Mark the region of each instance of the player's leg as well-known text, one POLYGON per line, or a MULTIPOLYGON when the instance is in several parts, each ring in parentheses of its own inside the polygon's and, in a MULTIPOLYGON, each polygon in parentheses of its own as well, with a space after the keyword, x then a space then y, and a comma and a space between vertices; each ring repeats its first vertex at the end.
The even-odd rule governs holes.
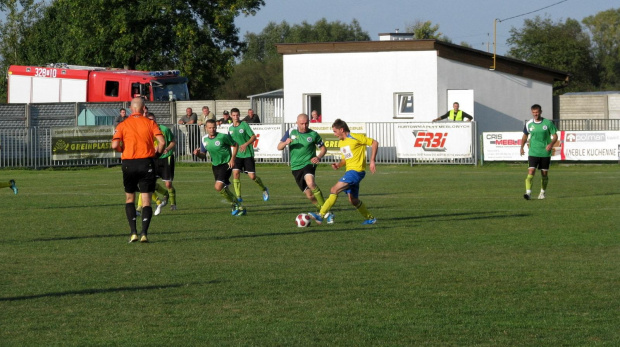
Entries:
POLYGON ((308 165, 303 169, 305 173, 304 178, 306 184, 314 196, 317 202, 322 206, 325 202, 322 192, 316 183, 315 179, 316 165, 308 165))
POLYGON ((18 189, 14 180, 12 179, 7 182, 0 182, 0 188, 8 188, 10 187, 13 191, 16 196, 18 193, 18 189))
POLYGON ((258 185, 262 192, 264 201, 268 201, 270 196, 268 188, 264 185, 261 179, 256 175, 255 164, 255 160, 253 156, 249 158, 245 158, 244 163, 245 170, 250 178, 258 185))
POLYGON ((232 210, 231 214, 237 216, 235 215, 245 214, 245 208, 242 207, 240 202, 238 201, 238 197, 230 191, 229 187, 230 183, 230 178, 233 171, 229 169, 227 164, 224 164, 213 167, 214 176, 216 180, 214 187, 216 191, 218 191, 223 198, 228 201, 231 205, 232 210))
POLYGON ((140 160, 143 164, 141 166, 142 171, 141 174, 141 178, 138 183, 138 189, 140 192, 142 200, 142 211, 141 215, 142 225, 140 241, 144 243, 148 241, 147 237, 148 231, 153 214, 153 210, 151 206, 151 199, 154 192, 157 178, 154 168, 155 164, 154 160, 148 159, 140 160))
POLYGON ((541 190, 538 199, 545 199, 545 193, 548 183, 548 173, 550 165, 550 157, 544 157, 546 158, 541 158, 540 168, 541 172, 541 190))
POLYGON ((130 238, 129 242, 134 242, 138 240, 136 225, 136 220, 137 216, 135 202, 135 193, 137 190, 138 182, 138 178, 135 174, 135 163, 132 161, 124 161, 122 165, 123 183, 126 197, 125 210, 126 216, 130 230, 130 238))
POLYGON ((372 214, 368 210, 363 202, 359 198, 359 183, 357 184, 351 185, 348 191, 349 202, 356 208, 359 213, 363 216, 364 220, 363 224, 375 224, 376 220, 372 214))
POLYGON ((240 177, 242 170, 244 170, 244 158, 236 158, 235 161, 235 166, 232 171, 232 178, 233 176, 232 182, 233 188, 238 201, 242 202, 241 188, 241 184, 240 177))
POLYGON ((540 158, 536 157, 528 156, 528 174, 525 180, 525 184, 526 192, 523 197, 527 200, 531 199, 532 186, 532 182, 535 174, 536 167, 538 166, 538 159, 540 158))
POLYGON ((172 183, 174 178, 175 160, 175 156, 171 156, 166 159, 168 159, 167 176, 165 181, 166 188, 168 192, 169 199, 170 205, 171 210, 176 210, 176 190, 172 183))

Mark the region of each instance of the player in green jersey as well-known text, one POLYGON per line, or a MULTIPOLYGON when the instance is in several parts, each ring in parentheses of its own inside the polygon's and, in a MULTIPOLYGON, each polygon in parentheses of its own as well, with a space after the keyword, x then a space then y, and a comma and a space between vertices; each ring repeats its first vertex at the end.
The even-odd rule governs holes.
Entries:
POLYGON ((235 162, 238 146, 229 134, 225 134, 217 132, 217 128, 216 121, 210 119, 205 122, 206 135, 202 137, 200 144, 200 148, 196 148, 192 153, 202 159, 206 159, 206 153, 208 152, 211 158, 213 172, 215 180, 214 188, 218 192, 228 201, 231 203, 232 211, 232 216, 240 216, 246 214, 245 208, 237 201, 237 197, 229 190, 230 179, 235 162))
POLYGON ((554 144, 557 142, 557 130, 553 122, 542 117, 542 109, 540 105, 536 104, 531 106, 531 111, 533 118, 526 123, 523 130, 520 152, 522 156, 525 154, 524 148, 529 136, 528 167, 528 174, 525 181, 526 191, 524 198, 530 201, 532 190, 532 182, 536 169, 541 170, 542 182, 541 190, 538 199, 544 199, 546 190, 548 183, 548 172, 554 144))
POLYGON ((342 178, 331 188, 330 195, 321 208, 319 213, 310 212, 309 214, 318 224, 322 223, 323 219, 328 219, 328 213, 336 201, 339 193, 344 191, 348 195, 349 201, 365 219, 362 224, 368 225, 375 224, 377 220, 369 212, 364 204, 359 198, 359 189, 361 181, 365 177, 366 163, 366 147, 371 146, 370 166, 370 170, 373 175, 376 171, 375 161, 378 149, 378 142, 371 138, 367 137, 363 134, 355 133, 351 133, 346 122, 338 118, 332 125, 333 134, 339 139, 338 145, 340 148, 342 158, 340 162, 332 164, 333 169, 337 170, 341 167, 346 166, 346 171, 342 178))
POLYGON ((327 150, 320 135, 315 131, 309 128, 309 116, 303 113, 297 116, 297 128, 293 128, 286 132, 277 146, 278 150, 283 150, 288 146, 292 173, 300 189, 319 211, 325 201, 321 191, 315 181, 315 174, 317 165, 325 155, 327 150), (317 146, 320 150, 317 156, 317 146))
POLYGON ((269 193, 268 189, 263 183, 261 179, 256 175, 254 154, 254 150, 253 146, 256 136, 253 131, 247 123, 240 120, 240 111, 236 108, 232 108, 230 113, 233 121, 229 129, 229 134, 238 145, 238 150, 233 171, 233 186, 239 202, 242 202, 240 177, 242 170, 258 185, 262 192, 264 201, 269 200, 269 193))

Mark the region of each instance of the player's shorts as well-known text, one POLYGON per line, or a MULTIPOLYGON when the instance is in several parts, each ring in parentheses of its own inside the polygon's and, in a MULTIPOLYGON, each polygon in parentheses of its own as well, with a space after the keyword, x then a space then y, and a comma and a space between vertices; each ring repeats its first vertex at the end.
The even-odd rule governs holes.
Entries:
POLYGON ((292 173, 298 186, 302 192, 306 190, 308 187, 305 179, 306 175, 310 175, 315 176, 316 169, 316 165, 312 164, 307 165, 301 169, 297 170, 293 170, 292 173))
POLYGON ((360 183, 365 176, 365 171, 358 172, 354 170, 350 170, 345 172, 344 176, 338 181, 348 183, 348 187, 343 191, 347 194, 350 194, 353 198, 358 198, 359 194, 359 187, 360 183))
POLYGON ((235 159, 235 166, 232 170, 240 170, 245 173, 255 173, 255 161, 254 157, 241 158, 237 157, 235 159))
POLYGON ((174 177, 175 163, 175 159, 173 155, 166 158, 160 158, 156 160, 157 170, 157 175, 164 181, 173 181, 174 177))
POLYGON ((151 193, 155 191, 156 175, 155 161, 151 158, 146 158, 144 159, 127 159, 122 161, 123 182, 126 193, 134 193, 138 191, 142 193, 151 193))
POLYGON ((550 166, 551 158, 552 157, 542 157, 528 156, 528 160, 529 168, 533 168, 538 169, 542 171, 548 171, 550 166))
POLYGON ((232 176, 232 171, 229 167, 228 163, 224 163, 216 166, 212 166, 212 170, 214 175, 215 181, 219 181, 223 182, 227 187, 231 184, 230 180, 231 174, 232 176))

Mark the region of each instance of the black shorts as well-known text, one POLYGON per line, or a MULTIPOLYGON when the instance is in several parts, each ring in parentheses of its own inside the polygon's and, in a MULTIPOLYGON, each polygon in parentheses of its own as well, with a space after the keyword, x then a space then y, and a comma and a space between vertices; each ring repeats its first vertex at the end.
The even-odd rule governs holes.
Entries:
POLYGON ((227 186, 231 185, 230 178, 232 174, 232 169, 229 168, 228 163, 224 163, 216 166, 212 166, 213 176, 214 174, 215 181, 220 181, 222 182, 227 186))
POLYGON ((174 177, 175 161, 174 154, 166 158, 161 158, 156 160, 157 170, 157 175, 164 181, 173 181, 174 177))
POLYGON ((245 173, 255 173, 255 161, 254 157, 241 158, 237 157, 235 159, 235 165, 234 170, 240 170, 245 173))
POLYGON ((529 168, 533 168, 541 170, 548 171, 550 166, 551 158, 552 157, 540 157, 528 156, 528 160, 529 168))
POLYGON ((155 191, 156 175, 156 169, 154 159, 150 158, 141 159, 123 160, 122 162, 123 182, 126 193, 134 193, 138 191, 142 193, 151 193, 155 191))
POLYGON ((309 174, 315 176, 316 169, 316 165, 312 164, 307 165, 301 169, 297 170, 293 170, 292 173, 298 186, 301 190, 302 192, 306 190, 308 188, 307 184, 305 180, 305 176, 309 174))

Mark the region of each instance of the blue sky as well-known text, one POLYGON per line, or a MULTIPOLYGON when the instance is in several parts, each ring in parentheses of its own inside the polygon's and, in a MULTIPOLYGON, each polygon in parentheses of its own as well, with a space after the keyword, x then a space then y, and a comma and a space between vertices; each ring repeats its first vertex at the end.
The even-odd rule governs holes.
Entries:
POLYGON ((515 1, 497 0, 318 0, 265 0, 266 5, 254 16, 237 18, 235 22, 239 28, 241 37, 247 32, 259 33, 271 21, 279 23, 285 20, 291 25, 298 24, 306 21, 311 24, 322 18, 332 21, 339 21, 349 24, 353 19, 357 19, 363 30, 367 32, 373 40, 378 40, 378 34, 393 32, 398 28, 402 33, 406 27, 413 24, 418 20, 424 21, 429 20, 434 24, 439 24, 439 31, 451 39, 453 43, 467 42, 474 48, 486 51, 489 43, 492 51, 494 19, 508 19, 497 23, 497 54, 505 54, 508 49, 506 42, 510 35, 509 31, 512 27, 521 28, 525 19, 532 19, 537 15, 550 17, 555 21, 571 18, 580 21, 586 17, 608 9, 620 8, 620 0, 522 0, 515 1), (548 6, 551 7, 532 13, 528 13, 548 6))

